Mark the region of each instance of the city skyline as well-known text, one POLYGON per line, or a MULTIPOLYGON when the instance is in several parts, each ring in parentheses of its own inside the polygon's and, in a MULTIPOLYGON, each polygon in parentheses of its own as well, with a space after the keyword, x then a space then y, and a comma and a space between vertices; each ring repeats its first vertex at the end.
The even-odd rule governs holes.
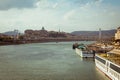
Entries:
POLYGON ((108 29, 115 29, 120 26, 119 20, 120 22, 120 15, 119 17, 120 11, 119 12, 120 6, 120 1, 118 0, 77 0, 19 0, 0 0, 0 32, 10 31, 16 29, 17 29, 23 32, 24 30, 29 29, 40 30, 43 25, 48 31, 53 30, 58 31, 59 29, 62 31, 69 32, 83 30, 89 30, 94 31, 99 29, 100 28, 104 30, 108 29))

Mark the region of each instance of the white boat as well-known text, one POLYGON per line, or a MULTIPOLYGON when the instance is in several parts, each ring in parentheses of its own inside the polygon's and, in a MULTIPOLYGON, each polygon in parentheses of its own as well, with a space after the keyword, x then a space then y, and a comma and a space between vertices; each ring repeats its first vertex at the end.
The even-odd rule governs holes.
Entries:
POLYGON ((106 74, 104 75, 107 75, 110 79, 115 80, 120 80, 120 66, 113 62, 98 55, 96 55, 95 58, 95 63, 96 67, 104 73, 106 74))
POLYGON ((94 57, 96 55, 91 51, 83 50, 76 48, 75 50, 78 55, 82 57, 88 58, 89 57, 94 57))
POLYGON ((87 58, 90 57, 94 57, 95 55, 95 51, 91 50, 88 49, 87 46, 86 46, 83 44, 78 44, 76 48, 75 49, 76 52, 79 56, 87 58))

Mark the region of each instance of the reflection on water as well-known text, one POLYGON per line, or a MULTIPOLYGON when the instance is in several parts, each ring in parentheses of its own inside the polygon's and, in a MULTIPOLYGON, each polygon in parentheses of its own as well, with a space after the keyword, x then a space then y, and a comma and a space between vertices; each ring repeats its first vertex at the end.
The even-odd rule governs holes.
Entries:
MULTIPOLYGON (((108 78, 98 70, 96 68, 93 59, 83 59, 78 56, 72 48, 72 46, 73 42, 61 42, 59 43, 40 43, 32 44, 20 45, 2 46, 0 48, 0 80, 108 80, 108 78)), ((91 42, 81 42, 87 44, 91 42)))
POLYGON ((93 63, 94 59, 95 58, 81 58, 80 56, 80 60, 83 61, 89 61, 87 62, 92 61, 93 63))

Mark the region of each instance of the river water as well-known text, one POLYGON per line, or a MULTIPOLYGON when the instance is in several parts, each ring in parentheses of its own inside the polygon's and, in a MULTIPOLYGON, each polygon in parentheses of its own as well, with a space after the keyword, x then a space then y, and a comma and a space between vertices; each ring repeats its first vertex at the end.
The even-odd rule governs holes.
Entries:
MULTIPOLYGON (((81 57, 77 55, 73 49, 72 51, 72 44, 75 42, 63 42, 55 43, 51 42, 53 43, 38 43, 30 44, 14 45, 4 46, 0 46, 0 80, 109 80, 104 74, 95 67, 95 64, 93 59, 85 59, 79 58, 81 57)), ((88 44, 92 42, 80 42, 83 43, 88 44)))

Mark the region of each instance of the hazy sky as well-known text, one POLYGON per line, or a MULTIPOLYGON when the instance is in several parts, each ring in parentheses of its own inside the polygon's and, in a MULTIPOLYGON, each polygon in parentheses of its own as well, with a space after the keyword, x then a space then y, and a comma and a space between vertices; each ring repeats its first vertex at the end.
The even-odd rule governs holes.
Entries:
POLYGON ((81 30, 98 30, 99 28, 104 29, 111 29, 115 28, 115 29, 120 26, 120 0, 0 0, 0 32, 3 32, 12 30, 17 29, 21 31, 28 29, 40 30, 43 25, 47 30, 53 30, 58 31, 59 29, 62 31, 69 32, 81 30))

